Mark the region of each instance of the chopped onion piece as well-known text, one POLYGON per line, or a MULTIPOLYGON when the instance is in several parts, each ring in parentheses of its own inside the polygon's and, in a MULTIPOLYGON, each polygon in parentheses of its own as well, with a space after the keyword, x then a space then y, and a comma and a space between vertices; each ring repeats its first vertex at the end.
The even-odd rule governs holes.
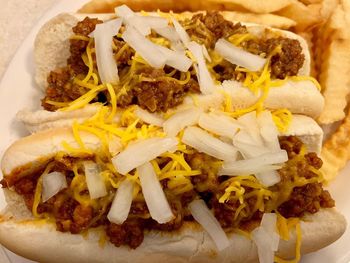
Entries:
POLYGON ((112 156, 114 156, 119 153, 122 149, 122 145, 121 141, 119 137, 112 135, 108 140, 108 144, 109 152, 110 152, 112 156))
POLYGON ((181 41, 181 40, 174 27, 166 26, 161 28, 155 27, 153 28, 156 33, 163 37, 167 39, 171 42, 173 43, 177 43, 181 41))
POLYGON ((149 139, 141 140, 134 143, 128 145, 126 149, 114 157, 112 158, 112 162, 118 172, 124 175, 133 169, 145 163, 154 159, 160 155, 168 151, 175 151, 178 143, 178 140, 175 138, 151 138, 149 139))
POLYGON ((252 239, 254 243, 255 243, 257 247, 258 253, 259 262, 262 263, 269 263, 274 262, 274 252, 271 248, 271 245, 268 243, 272 240, 271 239, 268 233, 262 228, 258 227, 251 232, 252 239))
POLYGON ((235 46, 226 40, 222 38, 216 42, 215 47, 215 51, 216 51, 225 59, 231 63, 245 68, 251 71, 260 71, 264 66, 267 60, 257 55, 250 53, 246 51, 241 48, 235 46))
POLYGON ((239 130, 240 126, 234 119, 224 115, 220 115, 212 113, 201 113, 200 117, 198 122, 199 126, 208 131, 224 137, 233 138, 237 131, 239 130))
POLYGON ((186 56, 184 52, 178 51, 174 51, 165 47, 162 46, 158 46, 158 48, 164 56, 166 60, 166 64, 174 68, 183 72, 187 72, 190 67, 191 67, 192 63, 191 59, 190 59, 186 56))
POLYGON ((67 187, 67 183, 66 178, 64 174, 60 172, 50 172, 52 173, 45 174, 43 175, 42 180, 42 202, 46 202, 49 199, 55 195, 61 190, 67 187))
POLYGON ((203 94, 209 94, 214 92, 215 88, 214 82, 206 65, 206 64, 203 52, 203 47, 199 44, 193 41, 189 43, 188 42, 187 47, 195 58, 196 60, 195 67, 199 83, 200 89, 203 94))
POLYGON ((199 117, 201 113, 201 110, 197 108, 189 108, 191 109, 184 110, 176 113, 164 122, 163 127, 165 133, 169 136, 175 136, 182 130, 186 127, 191 126, 197 124, 199 117))
POLYGON ((132 17, 136 15, 135 14, 128 6, 124 4, 124 5, 119 6, 115 8, 115 12, 117 15, 118 16, 124 19, 127 19, 132 17))
POLYGON ((116 60, 115 62, 112 46, 113 36, 117 34, 121 26, 122 20, 120 19, 115 19, 101 24, 97 24, 94 32, 94 36, 96 55, 96 59, 98 71, 101 79, 102 83, 118 83, 119 81, 118 70, 116 60))
POLYGON ((163 54, 158 47, 158 46, 145 37, 138 31, 132 27, 128 26, 122 36, 123 40, 129 44, 136 52, 140 54, 142 58, 146 60, 149 65, 155 68, 161 68, 165 65, 166 59, 163 54))
POLYGON ((114 198, 110 209, 107 216, 110 222, 117 224, 122 224, 127 218, 128 217, 132 202, 133 198, 133 193, 134 187, 133 182, 132 182, 127 179, 125 179, 120 185, 116 193, 114 198))
POLYGON ((238 143, 243 143, 249 145, 251 145, 257 147, 257 146, 261 147, 261 145, 257 145, 257 143, 256 142, 248 132, 246 129, 241 129, 241 130, 237 132, 234 136, 233 140, 233 144, 238 143))
POLYGON ((237 154, 237 150, 231 145, 223 142, 219 139, 214 137, 207 132, 199 128, 195 127, 189 127, 185 129, 184 134, 182 139, 183 143, 184 143, 194 148, 200 152, 203 152, 209 155, 222 160, 232 161, 236 160, 237 154))
POLYGON ((260 134, 260 127, 259 127, 255 111, 248 113, 238 118, 238 123, 244 127, 245 127, 245 130, 249 133, 253 140, 252 143, 255 145, 263 146, 263 142, 262 138, 260 134))
POLYGON ((190 38, 186 31, 175 18, 172 18, 172 22, 176 31, 179 36, 181 40, 185 45, 186 47, 189 42, 190 42, 190 38))
POLYGON ((205 46, 203 45, 202 44, 203 54, 207 61, 211 62, 211 58, 205 46))
POLYGON ((263 111, 258 115, 257 120, 260 127, 260 133, 265 143, 265 144, 270 150, 275 151, 280 149, 280 146, 278 138, 278 131, 276 126, 272 118, 272 115, 270 111, 263 111))
POLYGON ((263 185, 267 187, 274 185, 280 182, 281 180, 281 178, 279 174, 276 170, 269 170, 271 171, 259 172, 261 173, 256 173, 255 176, 260 182, 263 185))
POLYGON ((164 28, 168 27, 168 21, 166 18, 154 16, 138 16, 139 20, 146 24, 151 28, 156 28, 161 29, 159 28, 164 28))
POLYGON ((128 6, 124 5, 123 5, 116 8, 115 9, 116 14, 123 19, 124 24, 131 26, 132 26, 137 30, 143 35, 145 36, 150 34, 151 32, 151 28, 163 28, 168 26, 168 22, 167 19, 161 17, 151 16, 141 16, 133 12, 128 6))
POLYGON ((163 28, 167 26, 168 25, 168 21, 164 18, 151 16, 140 16, 136 15, 127 19, 126 20, 126 24, 132 26, 139 31, 142 35, 146 36, 150 34, 151 32, 151 28, 157 27, 158 28, 163 28))
POLYGON ((277 220, 276 214, 270 213, 265 213, 262 218, 261 223, 259 227, 252 231, 252 238, 258 249, 259 263, 269 263, 274 262, 274 252, 278 250, 279 242, 279 236, 276 230, 276 226, 277 220))
POLYGON ((244 167, 238 166, 240 167, 230 166, 223 167, 219 170, 218 175, 232 176, 236 176, 244 174, 250 174, 263 173, 277 170, 281 168, 282 166, 283 165, 275 164, 273 165, 264 165, 258 166, 244 167))
POLYGON ((232 162, 224 162, 221 171, 218 173, 221 175, 238 175, 246 173, 253 174, 268 170, 275 170, 281 168, 281 165, 277 165, 276 167, 269 165, 274 165, 283 163, 288 160, 288 156, 286 150, 279 150, 281 151, 271 153, 267 153, 250 159, 244 160, 240 160, 232 162))
POLYGON ((165 120, 158 115, 154 113, 151 113, 139 107, 137 107, 135 111, 136 116, 146 123, 154 125, 160 127, 162 127, 163 124, 165 120))
POLYGON ((137 168, 138 173, 141 184, 142 192, 149 211, 152 218, 158 222, 158 223, 163 224, 168 222, 174 218, 172 211, 159 181, 153 167, 151 163, 147 162, 137 168))
POLYGON ((267 148, 263 146, 258 146, 251 144, 244 143, 242 142, 234 141, 233 144, 239 151, 244 157, 246 159, 256 157, 264 154, 272 152, 267 148))
POLYGON ((285 162, 288 161, 288 155, 286 151, 284 150, 280 150, 278 151, 264 154, 250 159, 244 160, 239 160, 231 163, 227 163, 225 162, 223 167, 230 167, 243 168, 248 166, 249 167, 253 165, 256 166, 260 166, 274 164, 280 164, 285 162))
POLYGON ((226 234, 218 221, 212 213, 208 208, 203 200, 193 200, 188 206, 191 213, 193 217, 208 233, 213 240, 217 247, 219 251, 221 251, 230 246, 229 240, 226 234))
POLYGON ((260 226, 261 227, 272 237, 271 241, 274 241, 270 243, 271 245, 271 249, 275 251, 279 250, 278 249, 279 241, 279 235, 277 231, 277 217, 275 213, 264 213, 261 221, 260 226))
POLYGON ((106 188, 105 183, 102 176, 100 174, 100 170, 99 166, 95 163, 91 161, 85 161, 83 164, 85 172, 86 181, 88 189, 90 196, 91 199, 96 199, 104 196, 108 194, 106 188))

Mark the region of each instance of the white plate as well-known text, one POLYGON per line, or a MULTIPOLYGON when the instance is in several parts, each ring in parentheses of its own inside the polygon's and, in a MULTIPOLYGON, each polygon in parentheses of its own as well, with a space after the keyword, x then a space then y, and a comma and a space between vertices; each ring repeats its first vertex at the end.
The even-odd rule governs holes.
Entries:
MULTIPOLYGON (((27 134, 22 125, 15 121, 15 115, 18 110, 25 108, 39 108, 40 98, 43 96, 35 88, 33 80, 34 69, 33 62, 33 45, 36 33, 43 24, 52 17, 61 12, 73 12, 83 5, 87 0, 63 0, 58 3, 44 15, 30 33, 17 52, 9 66, 0 84, 0 111, 1 115, 0 124, 0 159, 4 151, 15 139, 27 134)), ((348 229, 342 238, 330 246, 317 252, 303 257, 302 263, 346 263, 350 262, 350 230, 348 229)), ((349 190, 348 187, 350 180, 347 176, 350 172, 350 163, 330 187, 331 194, 335 198, 338 209, 344 214, 350 223, 350 198, 348 195, 349 190)), ((32 262, 7 251, 7 255, 11 263, 27 263, 32 262)), ((0 190, 0 209, 4 208, 5 204, 4 197, 0 190)), ((2 261, 0 256, 1 262, 6 262, 4 257, 2 261)))

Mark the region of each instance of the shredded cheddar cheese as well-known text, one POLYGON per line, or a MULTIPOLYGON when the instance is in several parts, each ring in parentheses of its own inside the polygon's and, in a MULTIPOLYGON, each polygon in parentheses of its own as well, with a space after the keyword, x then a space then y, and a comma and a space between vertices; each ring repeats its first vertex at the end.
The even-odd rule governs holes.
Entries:
POLYGON ((273 111, 272 112, 272 117, 275 124, 277 128, 280 132, 286 132, 288 129, 291 123, 292 119, 292 113, 287 109, 281 109, 273 111))

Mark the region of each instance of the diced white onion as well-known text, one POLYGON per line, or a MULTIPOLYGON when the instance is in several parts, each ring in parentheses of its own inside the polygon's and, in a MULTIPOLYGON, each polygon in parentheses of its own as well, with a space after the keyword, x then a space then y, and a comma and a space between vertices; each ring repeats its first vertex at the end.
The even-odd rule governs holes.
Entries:
POLYGON ((283 165, 276 164, 274 165, 266 165, 247 167, 236 167, 232 166, 223 167, 219 170, 218 175, 236 176, 239 175, 246 174, 250 174, 263 173, 277 170, 281 168, 282 166, 283 165))
POLYGON ((274 252, 271 248, 271 247, 270 243, 269 245, 270 237, 266 231, 262 228, 258 227, 259 228, 254 229, 251 233, 252 238, 257 247, 258 253, 259 262, 262 263, 269 263, 274 262, 274 252))
POLYGON ((135 115, 139 118, 146 123, 154 125, 159 127, 163 127, 162 126, 165 120, 155 113, 151 113, 139 107, 137 107, 135 111, 135 115))
POLYGON ((162 46, 158 46, 158 48, 164 56, 166 60, 166 64, 174 68, 183 72, 187 72, 189 68, 190 68, 192 64, 192 60, 187 57, 184 52, 179 51, 175 51, 162 46))
POLYGON ((264 228, 267 233, 271 236, 271 249, 274 249, 272 250, 277 251, 278 250, 279 240, 280 239, 279 235, 277 231, 277 217, 275 213, 264 213, 260 224, 260 227, 264 228))
POLYGON ((108 140, 108 145, 109 151, 112 156, 114 156, 119 153, 122 149, 122 145, 121 141, 119 137, 112 135, 108 140))
POLYGON ((259 263, 269 263, 274 262, 274 252, 278 250, 279 242, 279 236, 276 230, 276 223, 277 219, 275 214, 271 213, 264 213, 260 226, 252 231, 252 238, 258 249, 259 263))
POLYGON ((133 182, 132 182, 127 179, 125 179, 120 185, 116 193, 114 198, 110 209, 107 215, 108 220, 113 223, 120 224, 122 224, 127 218, 128 217, 132 202, 133 198, 133 191, 134 187, 133 182))
POLYGON ((117 15, 118 16, 124 19, 127 19, 133 17, 135 14, 128 6, 124 4, 124 5, 119 6, 115 8, 115 12, 117 15))
POLYGON ((244 160, 240 160, 230 163, 225 162, 223 167, 229 167, 244 168, 244 167, 253 165, 256 166, 260 166, 274 164, 280 164, 285 162, 288 161, 288 155, 286 151, 284 150, 280 150, 276 152, 267 153, 250 159, 244 160))
POLYGON ((108 194, 106 188, 105 183, 102 176, 100 174, 100 170, 99 165, 91 161, 85 161, 83 164, 85 172, 86 181, 90 196, 91 199, 96 199, 104 196, 108 194))
POLYGON ((245 68, 251 71, 260 71, 264 66, 267 60, 259 56, 248 52, 240 48, 235 46, 226 40, 222 38, 216 42, 215 47, 215 51, 216 51, 225 59, 231 63, 245 68))
POLYGON ((211 58, 205 46, 203 44, 202 47, 203 51, 202 49, 203 53, 203 54, 207 61, 211 62, 211 58))
POLYGON ((156 33, 163 37, 167 39, 171 42, 174 43, 179 43, 177 42, 181 41, 179 36, 176 31, 174 27, 167 26, 162 28, 155 27, 153 28, 156 33))
POLYGON ((122 20, 120 19, 115 19, 101 24, 97 24, 94 32, 95 50, 97 66, 98 70, 102 83, 118 83, 119 81, 117 63, 114 57, 112 46, 113 36, 117 34, 121 26, 122 20))
MULTIPOLYGON (((236 133, 233 139, 233 144, 238 143, 242 143, 254 146, 258 146, 256 142, 248 132, 246 129, 242 129, 236 133)), ((259 146, 261 146, 260 144, 259 146)))
POLYGON ((206 65, 206 64, 203 52, 203 47, 199 44, 193 41, 189 43, 188 42, 187 47, 195 58, 196 60, 195 67, 199 84, 201 92, 204 94, 209 94, 214 92, 215 87, 214 82, 206 65))
POLYGON ((257 146, 253 144, 244 143, 242 142, 234 141, 233 144, 244 157, 246 159, 255 157, 259 156, 263 154, 269 153, 271 152, 267 147, 263 146, 257 146))
POLYGON ((288 156, 286 150, 282 150, 272 153, 267 153, 260 156, 249 159, 244 160, 240 160, 232 162, 224 162, 224 163, 219 173, 221 175, 238 175, 246 173, 253 174, 261 172, 268 170, 275 170, 281 168, 280 164, 276 166, 275 167, 270 165, 274 165, 283 163, 288 160, 288 156))
POLYGON ((197 124, 199 117, 201 113, 201 110, 197 108, 191 108, 176 113, 173 115, 163 123, 163 128, 165 133, 169 136, 175 136, 182 130, 186 127, 191 126, 197 124))
POLYGON ((267 187, 269 187, 278 183, 281 181, 281 178, 279 174, 276 170, 272 170, 264 172, 256 173, 255 176, 259 181, 261 184, 267 187))
POLYGON ((151 29, 149 25, 143 21, 142 22, 142 17, 136 16, 131 16, 133 17, 128 18, 125 22, 127 26, 131 26, 137 30, 138 32, 144 36, 146 36, 150 34, 151 33, 151 29))
POLYGON ((137 53, 139 53, 142 58, 146 60, 147 63, 151 66, 155 68, 161 68, 165 65, 166 59, 163 54, 159 49, 158 46, 145 37, 138 31, 132 27, 128 26, 122 36, 123 40, 129 44, 137 53))
POLYGON ((208 208, 203 200, 193 200, 188 206, 191 213, 194 218, 208 233, 213 240, 217 247, 219 251, 221 251, 230 246, 230 242, 226 234, 218 221, 212 213, 208 208))
POLYGON ((183 143, 184 143, 194 148, 200 152, 203 152, 209 155, 222 160, 232 161, 236 160, 237 154, 237 150, 231 145, 223 142, 219 139, 214 137, 207 132, 199 128, 195 127, 189 127, 185 129, 184 134, 182 139, 183 143))
POLYGON ((208 131, 224 137, 233 138, 233 137, 236 133, 240 127, 240 126, 234 119, 227 116, 215 114, 216 113, 201 113, 200 117, 198 122, 199 126, 208 131))
POLYGON ((158 29, 162 28, 166 28, 168 25, 168 21, 166 18, 154 16, 138 16, 140 20, 141 21, 146 24, 153 29, 154 28, 158 28, 158 29))
POLYGON ((257 116, 257 120, 260 127, 260 133, 265 143, 265 144, 270 150, 275 151, 280 149, 280 146, 278 138, 278 131, 276 126, 272 118, 272 115, 270 111, 263 111, 257 116))
POLYGON ((151 138, 149 139, 141 140, 134 143, 128 145, 126 149, 114 157, 112 158, 112 162, 118 172, 124 175, 133 169, 145 163, 154 159, 160 155, 168 151, 175 151, 178 143, 178 140, 175 138, 151 138))
POLYGON ((60 172, 50 172, 52 173, 45 174, 43 175, 42 180, 42 201, 45 202, 49 199, 55 195, 61 190, 67 187, 67 183, 66 178, 64 174, 60 172))
POLYGON ((190 38, 186 31, 175 18, 172 18, 172 22, 177 33, 181 40, 185 45, 186 47, 189 42, 190 42, 190 38))
POLYGON ((158 222, 158 223, 163 224, 168 222, 174 218, 172 211, 159 181, 153 167, 151 163, 147 162, 137 168, 138 173, 141 185, 143 195, 149 211, 152 218, 158 222))
POLYGON ((142 16, 136 15, 127 19, 126 20, 126 24, 130 26, 132 26, 139 31, 142 35, 146 36, 150 34, 151 32, 151 28, 157 27, 158 28, 162 28, 167 26, 168 25, 168 21, 164 18, 151 16, 142 16))
POLYGON ((238 118, 238 123, 244 127, 245 127, 245 131, 246 131, 249 133, 253 140, 252 143, 255 145, 263 146, 263 142, 262 138, 260 134, 260 127, 259 127, 255 111, 248 113, 238 118))

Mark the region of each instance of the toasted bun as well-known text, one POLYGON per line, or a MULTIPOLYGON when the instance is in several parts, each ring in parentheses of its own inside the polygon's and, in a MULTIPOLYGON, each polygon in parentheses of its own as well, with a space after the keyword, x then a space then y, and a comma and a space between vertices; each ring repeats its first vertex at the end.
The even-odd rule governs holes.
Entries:
MULTIPOLYGON (((47 77, 51 70, 65 66, 69 55, 69 37, 73 34, 72 27, 81 19, 85 16, 96 17, 105 20, 114 17, 114 14, 88 14, 84 15, 78 14, 61 14, 46 23, 41 29, 38 34, 35 41, 35 52, 36 74, 35 79, 39 87, 44 90, 46 86, 47 77)), ((310 116, 314 118, 319 116, 322 111, 324 104, 324 100, 320 92, 312 82, 306 81, 300 82, 291 82, 293 85, 285 85, 279 88, 271 89, 265 102, 265 106, 270 109, 283 108, 288 108, 291 112, 310 116)), ((266 28, 275 31, 288 38, 297 39, 302 47, 305 58, 302 68, 299 70, 298 75, 310 75, 310 55, 306 41, 300 36, 288 31, 277 29, 273 29, 267 26, 250 23, 243 23, 251 33, 258 35, 263 34, 266 28)), ((234 90, 237 100, 233 100, 233 105, 246 106, 250 106, 258 98, 245 88, 241 87, 234 90), (243 100, 245 105, 241 105, 243 100)), ((235 14, 227 11, 222 13, 226 20, 235 21, 235 14)), ((194 13, 188 12, 179 14, 182 18, 191 17, 194 13)))
MULTIPOLYGON (((98 230, 90 230, 87 236, 64 233, 56 231, 54 224, 30 219, 24 220, 26 212, 18 210, 26 209, 21 198, 17 194, 11 193, 7 190, 6 196, 10 205, 2 216, 0 224, 0 243, 12 251, 29 259, 44 263, 49 262, 54 263, 87 262, 92 263, 113 262, 117 263, 128 262, 138 263, 159 262, 196 262, 201 263, 208 262, 241 262, 258 262, 256 245, 246 237, 236 234, 229 235, 230 246, 218 254, 214 243, 207 234, 197 223, 186 223, 180 231, 169 233, 153 231, 146 233, 144 241, 137 249, 133 250, 126 247, 116 247, 107 241, 102 247, 99 243, 102 233, 98 230)), ((315 214, 307 216, 301 223, 302 233, 302 243, 301 252, 305 254, 323 248, 338 239, 345 232, 346 223, 344 217, 333 209, 324 209, 315 214)), ((277 255, 285 258, 293 258, 295 253, 295 244, 296 238, 294 230, 289 241, 281 241, 277 255)))

